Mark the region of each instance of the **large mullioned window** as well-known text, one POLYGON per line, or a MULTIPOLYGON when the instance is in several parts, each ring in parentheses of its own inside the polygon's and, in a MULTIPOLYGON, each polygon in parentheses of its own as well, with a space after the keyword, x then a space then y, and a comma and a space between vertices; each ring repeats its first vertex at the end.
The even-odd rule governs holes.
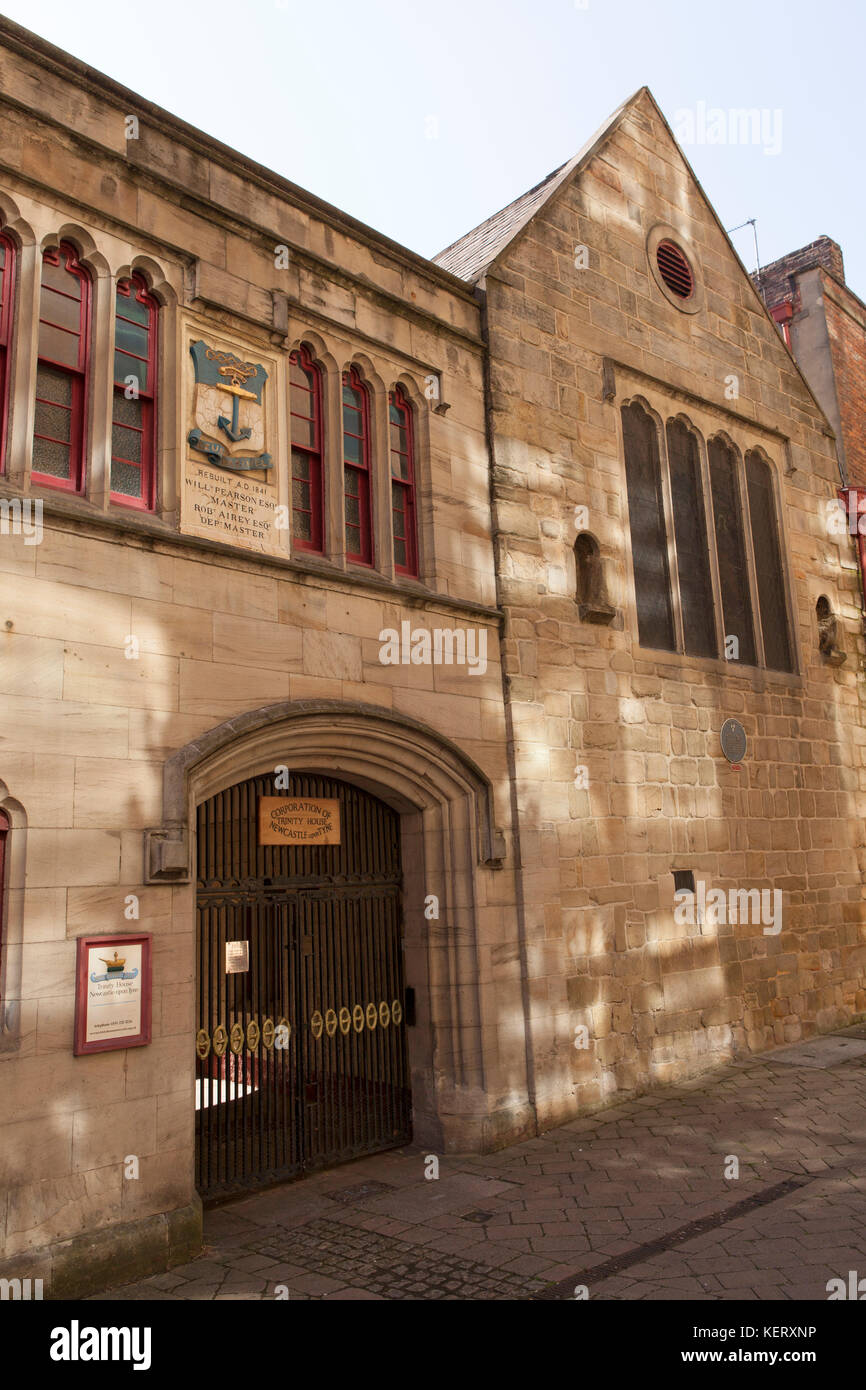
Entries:
POLYGON ((794 669, 775 491, 771 467, 756 449, 746 453, 744 461, 723 434, 709 439, 705 470, 696 433, 681 419, 669 419, 663 432, 639 401, 623 406, 622 419, 630 532, 640 646, 698 656, 721 657, 788 673, 794 669))
POLYGON ((0 234, 0 472, 5 471, 5 445, 9 395, 11 342, 13 317, 13 300, 15 285, 15 247, 9 238, 0 234))
POLYGON ((295 548, 322 554, 325 548, 324 508, 324 477, 321 373, 304 344, 290 356, 292 491, 293 544, 295 548))
POLYGON ((72 491, 83 491, 90 319, 90 279, 73 246, 62 242, 59 247, 47 250, 43 255, 40 300, 35 415, 32 470, 34 481, 72 491))
POLYGON ((389 416, 392 518, 395 572, 415 577, 418 573, 415 466, 413 419, 411 406, 402 388, 398 386, 389 396, 389 416))
POLYGON ((369 414, 369 399, 367 391, 356 368, 352 367, 343 377, 343 441, 346 553, 347 559, 371 566, 374 562, 369 414))
POLYGON ((142 277, 134 275, 129 279, 118 282, 116 294, 111 479, 112 500, 145 510, 153 509, 155 501, 156 469, 157 330, 158 324, 158 307, 142 277))

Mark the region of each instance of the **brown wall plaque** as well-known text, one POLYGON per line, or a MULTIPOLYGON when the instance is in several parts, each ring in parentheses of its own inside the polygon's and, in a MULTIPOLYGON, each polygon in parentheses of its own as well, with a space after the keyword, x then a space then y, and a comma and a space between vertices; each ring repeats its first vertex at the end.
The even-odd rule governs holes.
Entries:
POLYGON ((259 844, 336 845, 341 843, 340 808, 338 799, 325 799, 282 797, 262 797, 259 801, 259 844))

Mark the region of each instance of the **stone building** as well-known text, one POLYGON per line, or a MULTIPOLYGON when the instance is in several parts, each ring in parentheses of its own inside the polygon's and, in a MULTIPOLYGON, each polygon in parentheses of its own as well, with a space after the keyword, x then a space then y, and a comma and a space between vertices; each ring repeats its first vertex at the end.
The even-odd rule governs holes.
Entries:
POLYGON ((758 1050, 835 1026, 864 1011, 863 827, 859 596, 851 539, 826 523, 838 481, 833 434, 648 90, 630 99, 572 161, 436 258, 482 291, 489 350, 489 408, 499 599, 506 618, 503 670, 508 698, 533 1105, 541 1125, 552 1125, 583 1106, 688 1075, 747 1049, 758 1050), (780 904, 779 921, 744 924, 737 891, 746 887, 780 904), (740 721, 749 742, 740 766, 721 755, 720 731, 728 719, 740 721), (726 909, 700 912, 711 887, 726 895, 726 909))
POLYGON ((833 436, 646 89, 627 102, 577 158, 434 261, 426 260, 199 132, 8 21, 0 19, 0 564, 4 585, 0 829, 4 883, 0 972, 0 1268, 63 1295, 186 1258, 201 1239, 201 1202, 415 1138, 428 1151, 491 1150, 589 1108, 865 1013, 859 637, 851 542, 822 524, 836 484, 833 436), (724 721, 739 721, 748 743, 729 764, 718 741, 724 721), (816 603, 836 615, 836 647, 819 649, 816 603), (744 896, 738 922, 707 907, 718 890, 744 896))

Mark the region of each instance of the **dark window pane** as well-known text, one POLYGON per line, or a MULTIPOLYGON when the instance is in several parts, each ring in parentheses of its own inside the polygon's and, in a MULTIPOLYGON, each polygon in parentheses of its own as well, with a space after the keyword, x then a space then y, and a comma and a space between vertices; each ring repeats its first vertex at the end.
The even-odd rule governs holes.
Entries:
POLYGON ((38 472, 65 479, 69 479, 71 475, 69 446, 34 436, 33 451, 33 470, 38 472))
POLYGON ((140 464, 141 460, 142 437, 141 432, 114 423, 112 431, 112 456, 122 460, 129 461, 140 464))
POLYGON ((301 511, 296 509, 293 513, 293 535, 294 539, 304 541, 312 541, 312 521, 311 514, 307 511, 301 511))
POLYGON ((141 401, 136 399, 132 400, 127 399, 123 391, 114 391, 113 418, 116 423, 142 428, 142 406, 141 401))
POLYGON ((685 652, 692 655, 706 656, 717 655, 705 512, 697 441, 682 422, 673 420, 667 423, 668 454, 685 652))
POLYGON ((309 483, 303 480, 297 478, 293 478, 292 485, 292 500, 294 508, 310 511, 311 507, 311 496, 309 483))
POLYGON ((147 328, 150 322, 150 311, 147 305, 139 303, 134 294, 126 296, 118 293, 116 300, 116 310, 118 317, 134 320, 147 328))
POLYGON ((311 475, 310 470, 310 457, 305 451, 293 449, 292 454, 292 471, 294 476, 302 479, 309 480, 311 475))
POLYGON ((36 397, 63 405, 72 406, 72 380, 66 373, 54 369, 48 366, 40 364, 37 371, 36 397))
POLYGON ((140 469, 127 462, 113 459, 111 471, 111 487, 112 491, 123 496, 134 497, 141 497, 142 475, 140 469))
POLYGON ((65 294, 54 293, 51 289, 43 288, 40 307, 40 319, 50 324, 67 329, 76 334, 80 333, 81 325, 81 306, 78 300, 68 298, 65 294))
POLYGON ((790 672, 794 669, 787 625, 783 575, 771 472, 768 464, 754 452, 746 455, 746 475, 761 624, 766 665, 771 669, 790 672))
POLYGON ((116 322, 115 345, 118 350, 128 352, 139 358, 146 359, 148 355, 148 333, 146 329, 117 317, 116 322))
POLYGON ((348 524, 355 526, 360 524, 360 506, 358 497, 347 494, 346 499, 346 519, 348 524))
POLYGON ((35 433, 69 443, 71 439, 71 433, 72 413, 68 408, 47 403, 37 398, 35 405, 35 433))
POLYGON ((82 289, 81 279, 66 269, 65 257, 61 254, 59 266, 55 266, 43 259, 41 282, 43 286, 56 290, 80 300, 82 289))
POLYGON ((740 502, 734 452, 719 438, 710 441, 708 448, 716 541, 722 602, 725 637, 736 636, 739 646, 738 660, 746 664, 754 664, 756 659, 753 625, 740 502))
POLYGON ((303 418, 293 413, 291 417, 291 436, 293 444, 305 445, 311 448, 315 447, 315 422, 310 419, 303 418))
POLYGON ((115 382, 125 387, 130 384, 127 379, 131 377, 139 393, 148 394, 148 363, 116 350, 114 361, 114 376, 115 382))
POLYGON ((38 352, 40 356, 73 368, 79 368, 79 337, 44 323, 40 323, 38 341, 38 352))
POLYGON ((640 645, 672 651, 675 647, 657 434, 655 425, 647 413, 636 403, 623 408, 622 414, 631 541, 640 645))
POLYGON ((396 565, 406 568, 408 564, 406 544, 405 540, 401 539, 395 537, 394 546, 394 556, 396 565))

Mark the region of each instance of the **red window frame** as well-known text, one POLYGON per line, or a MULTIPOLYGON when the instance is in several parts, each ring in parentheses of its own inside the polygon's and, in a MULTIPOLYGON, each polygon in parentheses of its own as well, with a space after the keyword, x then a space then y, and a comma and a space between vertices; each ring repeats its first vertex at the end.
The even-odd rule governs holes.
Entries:
POLYGON ((300 370, 311 384, 305 385, 295 381, 290 371, 290 420, 303 420, 307 425, 307 438, 295 438, 295 425, 291 425, 293 548, 323 555, 325 547, 323 438, 322 409, 322 374, 306 345, 301 343, 300 348, 290 354, 290 366, 300 370), (297 536, 294 532, 294 517, 298 511, 308 513, 310 518, 310 539, 297 536), (298 508, 295 501, 295 483, 301 488, 309 488, 310 508, 298 508), (309 477, 305 478, 295 472, 296 454, 302 454, 306 460, 309 477), (309 415, 293 407, 307 404, 309 415), (311 432, 313 439, 312 445, 307 441, 311 432), (297 398, 306 392, 307 400, 297 398))
POLYGON ((0 232, 0 245, 4 253, 4 261, 0 274, 0 473, 5 472, 5 459, 10 377, 9 364, 12 334, 16 263, 16 247, 9 237, 0 232))
POLYGON ((792 350, 790 325, 793 315, 793 306, 790 301, 785 301, 775 307, 770 311, 787 347, 792 350))
POLYGON ((392 525, 395 544, 395 572, 411 576, 418 576, 418 564, 414 424, 412 408, 403 388, 398 385, 389 395, 389 442, 391 465, 391 491, 392 525), (402 517, 403 533, 399 538, 405 541, 406 563, 401 565, 396 559, 396 541, 398 537, 397 517, 402 517), (394 420, 392 412, 402 416, 400 424, 394 420), (405 447, 395 447, 395 431, 398 436, 397 442, 405 447), (403 477, 404 460, 407 477, 403 477))
POLYGON ((79 325, 76 331, 43 318, 46 288, 44 278, 41 285, 39 313, 40 335, 43 322, 79 338, 75 367, 60 362, 40 352, 37 359, 37 391, 39 366, 44 365, 67 375, 71 382, 70 406, 36 395, 37 401, 69 411, 71 416, 69 440, 58 440, 53 436, 42 434, 34 428, 34 438, 50 439, 69 447, 69 478, 41 472, 34 466, 31 479, 41 486, 52 487, 72 492, 82 492, 85 479, 84 459, 85 439, 85 422, 88 394, 90 346, 91 284, 90 275, 80 263, 77 251, 70 243, 61 243, 58 247, 45 250, 42 263, 60 267, 62 258, 65 262, 65 270, 81 282, 79 325))
POLYGON ((374 561, 370 451, 369 398, 368 389, 354 366, 343 374, 343 458, 344 516, 346 536, 346 558, 356 563, 372 566, 374 561), (349 548, 349 529, 348 506, 350 498, 357 498, 359 521, 351 523, 351 527, 360 533, 359 548, 356 552, 349 548), (360 435, 346 428, 346 408, 353 410, 360 415, 360 435), (346 438, 360 439, 360 461, 347 458, 346 438), (346 401, 346 393, 350 390, 359 394, 361 406, 346 401), (350 491, 350 483, 357 487, 357 491, 350 491))
MULTIPOLYGON (((147 511, 154 510, 156 498, 156 463, 158 372, 158 326, 159 304, 151 294, 143 276, 134 274, 117 282, 115 302, 115 325, 118 318, 124 318, 120 311, 119 299, 132 297, 148 311, 147 336, 147 356, 134 353, 125 348, 118 349, 116 333, 113 367, 114 376, 113 408, 119 396, 124 397, 126 380, 118 381, 116 373, 118 352, 131 361, 143 361, 147 367, 147 389, 139 389, 138 399, 141 406, 140 427, 132 426, 127 421, 116 421, 112 410, 112 435, 111 468, 118 461, 140 469, 140 488, 138 497, 111 489, 110 498, 112 503, 147 511), (114 425, 141 433, 140 463, 115 454, 114 445, 114 425)), ((144 326, 137 320, 128 319, 138 327, 144 326)))

